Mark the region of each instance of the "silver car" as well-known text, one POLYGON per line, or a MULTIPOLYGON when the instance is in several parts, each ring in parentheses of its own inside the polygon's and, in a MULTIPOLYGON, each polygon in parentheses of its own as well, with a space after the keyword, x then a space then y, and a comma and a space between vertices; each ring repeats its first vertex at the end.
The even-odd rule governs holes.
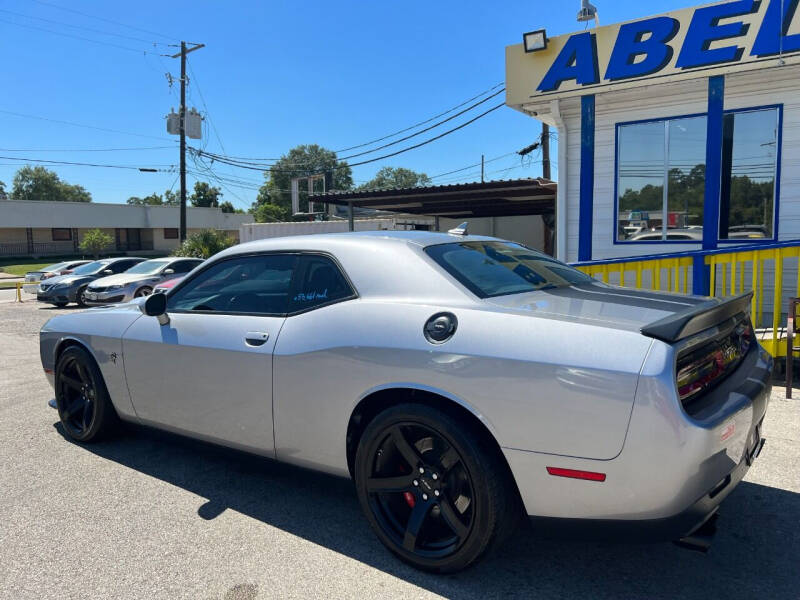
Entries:
POLYGON ((90 262, 89 260, 69 260, 50 265, 36 271, 31 271, 26 273, 24 281, 23 290, 28 293, 33 294, 37 294, 40 282, 58 276, 70 274, 77 268, 90 262))
POLYGON ((149 295, 156 285, 175 277, 183 276, 202 263, 202 259, 177 257, 169 257, 147 260, 134 266, 123 273, 116 274, 98 279, 89 284, 85 294, 85 300, 87 305, 102 305, 127 302, 135 298, 149 295))
POLYGON ((561 535, 680 541, 695 550, 707 548, 720 502, 734 489, 762 448, 762 424, 769 396, 772 359, 757 343, 748 318, 749 296, 724 301, 618 288, 598 282, 566 265, 520 245, 488 237, 422 232, 368 232, 271 239, 235 246, 213 257, 165 294, 154 294, 124 305, 54 317, 41 329, 41 361, 54 390, 63 430, 76 441, 91 442, 111 432, 117 419, 153 426, 298 465, 352 478, 365 516, 381 541, 402 559, 422 569, 448 573, 467 567, 501 542, 526 514, 539 528, 553 527, 561 535))

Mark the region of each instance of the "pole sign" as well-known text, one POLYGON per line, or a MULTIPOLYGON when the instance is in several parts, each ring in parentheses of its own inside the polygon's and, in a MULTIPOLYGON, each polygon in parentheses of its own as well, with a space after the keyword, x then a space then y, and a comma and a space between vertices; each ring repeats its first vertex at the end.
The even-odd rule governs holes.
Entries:
POLYGON ((734 0, 671 12, 663 15, 598 28, 548 39, 546 49, 526 53, 522 44, 506 47, 506 104, 518 106, 541 99, 581 95, 613 89, 755 69, 779 64, 800 63, 800 17, 795 18, 800 0, 734 0))

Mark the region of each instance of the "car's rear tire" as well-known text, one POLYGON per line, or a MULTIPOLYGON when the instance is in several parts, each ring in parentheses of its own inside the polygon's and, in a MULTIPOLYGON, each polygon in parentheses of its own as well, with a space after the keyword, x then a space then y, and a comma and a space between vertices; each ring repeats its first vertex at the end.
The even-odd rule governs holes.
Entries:
POLYGON ((117 427, 119 420, 111 401, 100 370, 93 358, 85 349, 77 346, 71 346, 62 353, 57 362, 55 372, 55 394, 58 411, 62 426, 69 437, 80 442, 92 442, 97 441, 113 432, 117 427))
POLYGON ((76 303, 81 307, 87 306, 85 295, 88 285, 79 288, 76 293, 76 303))
POLYGON ((402 404, 387 409, 370 422, 360 439, 356 454, 354 475, 359 501, 371 526, 381 541, 401 559, 420 569, 437 572, 453 572, 466 568, 502 542, 512 530, 520 513, 515 487, 500 453, 483 432, 455 416, 426 405, 402 404))

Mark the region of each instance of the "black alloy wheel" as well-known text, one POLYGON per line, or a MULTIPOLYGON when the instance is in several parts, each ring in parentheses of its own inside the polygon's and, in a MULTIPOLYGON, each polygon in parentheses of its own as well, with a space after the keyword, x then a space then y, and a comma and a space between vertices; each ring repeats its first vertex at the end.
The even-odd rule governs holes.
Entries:
POLYGON ((90 354, 82 348, 75 346, 65 349, 57 363, 55 377, 55 388, 56 402, 61 422, 67 434, 74 440, 84 442, 94 441, 109 432, 116 423, 117 418, 99 369, 90 354))
POLYGON ((507 469, 487 445, 480 443, 484 436, 445 413, 424 405, 400 405, 380 414, 367 428, 362 437, 356 459, 356 484, 362 506, 370 523, 383 543, 401 558, 419 568, 440 572, 451 572, 465 568, 507 535, 507 524, 516 513, 512 488, 505 476, 507 469))

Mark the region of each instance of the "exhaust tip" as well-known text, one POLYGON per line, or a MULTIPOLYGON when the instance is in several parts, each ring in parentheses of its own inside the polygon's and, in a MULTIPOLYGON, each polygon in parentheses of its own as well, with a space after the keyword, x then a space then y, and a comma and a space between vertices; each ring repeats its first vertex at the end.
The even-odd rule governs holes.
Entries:
POLYGON ((717 531, 717 527, 718 513, 714 513, 710 518, 705 521, 702 525, 689 535, 674 542, 676 546, 689 550, 706 554, 710 549, 714 537, 717 531))

